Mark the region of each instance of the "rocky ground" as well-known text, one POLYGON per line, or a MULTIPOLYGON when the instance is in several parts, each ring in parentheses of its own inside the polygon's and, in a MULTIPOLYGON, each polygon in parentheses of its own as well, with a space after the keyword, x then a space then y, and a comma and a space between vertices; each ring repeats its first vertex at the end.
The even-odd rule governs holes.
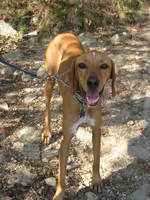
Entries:
MULTIPOLYGON (((67 168, 68 171, 66 181, 67 185, 65 199, 86 200, 150 200, 150 112, 150 23, 148 21, 129 28, 119 27, 117 31, 111 28, 105 32, 101 30, 94 34, 81 34, 79 37, 86 48, 101 50, 106 51, 113 59, 116 64, 117 70, 117 95, 113 100, 111 96, 109 83, 106 89, 102 100, 103 106, 102 146, 101 157, 101 174, 103 182, 103 188, 100 194, 93 193, 88 186, 91 178, 92 155, 91 132, 89 127, 86 128, 80 127, 73 139, 71 144, 67 168)), ((56 85, 52 101, 52 130, 53 134, 51 142, 48 146, 43 146, 41 142, 41 134, 43 130, 45 104, 43 94, 45 80, 34 79, 21 73, 8 68, 0 64, 0 169, 0 199, 5 200, 41 200, 52 199, 56 186, 58 162, 58 152, 62 136, 61 137, 62 109, 61 104, 62 100, 59 94, 58 88, 56 85)), ((48 40, 44 39, 39 43, 35 37, 23 39, 17 45, 17 49, 13 48, 7 53, 2 54, 9 61, 31 71, 37 71, 39 77, 44 77, 44 55, 48 40)))

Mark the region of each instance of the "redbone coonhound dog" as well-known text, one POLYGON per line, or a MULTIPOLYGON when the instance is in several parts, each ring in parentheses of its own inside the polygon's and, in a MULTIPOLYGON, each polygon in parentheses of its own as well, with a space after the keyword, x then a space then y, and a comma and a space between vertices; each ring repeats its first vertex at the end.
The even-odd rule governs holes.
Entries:
MULTIPOLYGON (((63 98, 63 141, 62 139, 59 155, 59 159, 58 180, 57 189, 55 194, 52 200, 63 200, 65 185, 66 166, 67 162, 68 152, 69 145, 74 134, 80 124, 85 123, 91 126, 92 130, 93 153, 94 157, 93 166, 92 182, 92 186, 95 192, 101 192, 101 179, 99 169, 100 165, 100 161, 101 125, 101 96, 105 86, 106 82, 110 79, 112 79, 112 96, 115 96, 115 82, 116 78, 114 62, 105 54, 97 51, 85 52, 82 45, 75 35, 68 33, 63 33, 65 34, 60 34, 53 38, 49 44, 46 53, 46 63, 45 65, 47 73, 51 76, 54 75, 60 76, 63 74, 62 78, 64 82, 68 84, 71 87, 66 87, 62 82, 58 81, 60 92, 63 98), (85 101, 81 103, 78 98, 75 97, 77 92, 85 101), (81 116, 81 111, 83 112, 81 116)), ((51 135, 50 130, 50 100, 52 95, 52 91, 56 80, 47 80, 45 88, 46 109, 45 118, 45 129, 43 135, 43 139, 44 143, 49 143, 51 135)))

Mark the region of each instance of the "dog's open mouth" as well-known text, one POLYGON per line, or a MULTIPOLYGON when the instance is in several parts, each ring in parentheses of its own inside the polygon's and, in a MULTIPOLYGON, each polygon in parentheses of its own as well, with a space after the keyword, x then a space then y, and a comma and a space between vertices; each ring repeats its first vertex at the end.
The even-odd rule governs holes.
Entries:
POLYGON ((94 91, 88 90, 86 93, 86 103, 90 106, 95 106, 97 104, 100 97, 100 95, 98 91, 94 91))

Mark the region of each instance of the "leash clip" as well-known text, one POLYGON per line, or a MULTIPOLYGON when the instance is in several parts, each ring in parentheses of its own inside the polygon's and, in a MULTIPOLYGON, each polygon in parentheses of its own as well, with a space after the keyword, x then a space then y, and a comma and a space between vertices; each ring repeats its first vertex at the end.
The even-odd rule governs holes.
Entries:
POLYGON ((84 105, 83 103, 81 104, 79 105, 81 105, 80 108, 80 118, 84 117, 85 116, 85 112, 84 105))

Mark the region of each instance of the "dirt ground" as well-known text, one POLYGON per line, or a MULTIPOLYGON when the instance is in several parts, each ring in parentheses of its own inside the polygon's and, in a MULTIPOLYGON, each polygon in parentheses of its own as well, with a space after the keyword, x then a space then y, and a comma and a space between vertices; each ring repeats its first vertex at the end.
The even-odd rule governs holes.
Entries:
MULTIPOLYGON (((65 199, 85 200, 90 199, 88 191, 91 191, 93 196, 91 199, 112 200, 129 200, 131 199, 150 200, 150 115, 150 23, 146 22, 126 29, 130 37, 121 44, 114 46, 110 44, 103 45, 103 36, 99 41, 99 47, 94 48, 98 50, 103 48, 113 59, 116 64, 117 72, 117 96, 111 99, 110 85, 107 86, 103 99, 103 115, 102 138, 101 165, 101 174, 103 182, 103 188, 101 194, 94 194, 88 186, 91 178, 92 155, 91 132, 90 128, 80 128, 74 137, 71 144, 67 168, 68 170, 66 181, 67 185, 65 199)), ((47 146, 42 145, 40 136, 43 130, 44 124, 44 114, 45 106, 43 93, 44 89, 44 81, 29 78, 26 82, 21 80, 21 73, 16 77, 8 77, 0 76, 0 104, 7 103, 6 109, 0 108, 0 199, 27 200, 41 200, 52 199, 56 186, 58 163, 58 152, 60 143, 62 139, 61 132, 62 115, 61 98, 56 85, 52 101, 52 135, 51 143, 47 146), (47 182, 50 177, 50 183, 47 182)), ((40 43, 29 44, 28 40, 22 44, 24 48, 18 47, 21 58, 15 61, 15 63, 35 72, 44 62, 44 55, 47 44, 46 40, 40 43)))

